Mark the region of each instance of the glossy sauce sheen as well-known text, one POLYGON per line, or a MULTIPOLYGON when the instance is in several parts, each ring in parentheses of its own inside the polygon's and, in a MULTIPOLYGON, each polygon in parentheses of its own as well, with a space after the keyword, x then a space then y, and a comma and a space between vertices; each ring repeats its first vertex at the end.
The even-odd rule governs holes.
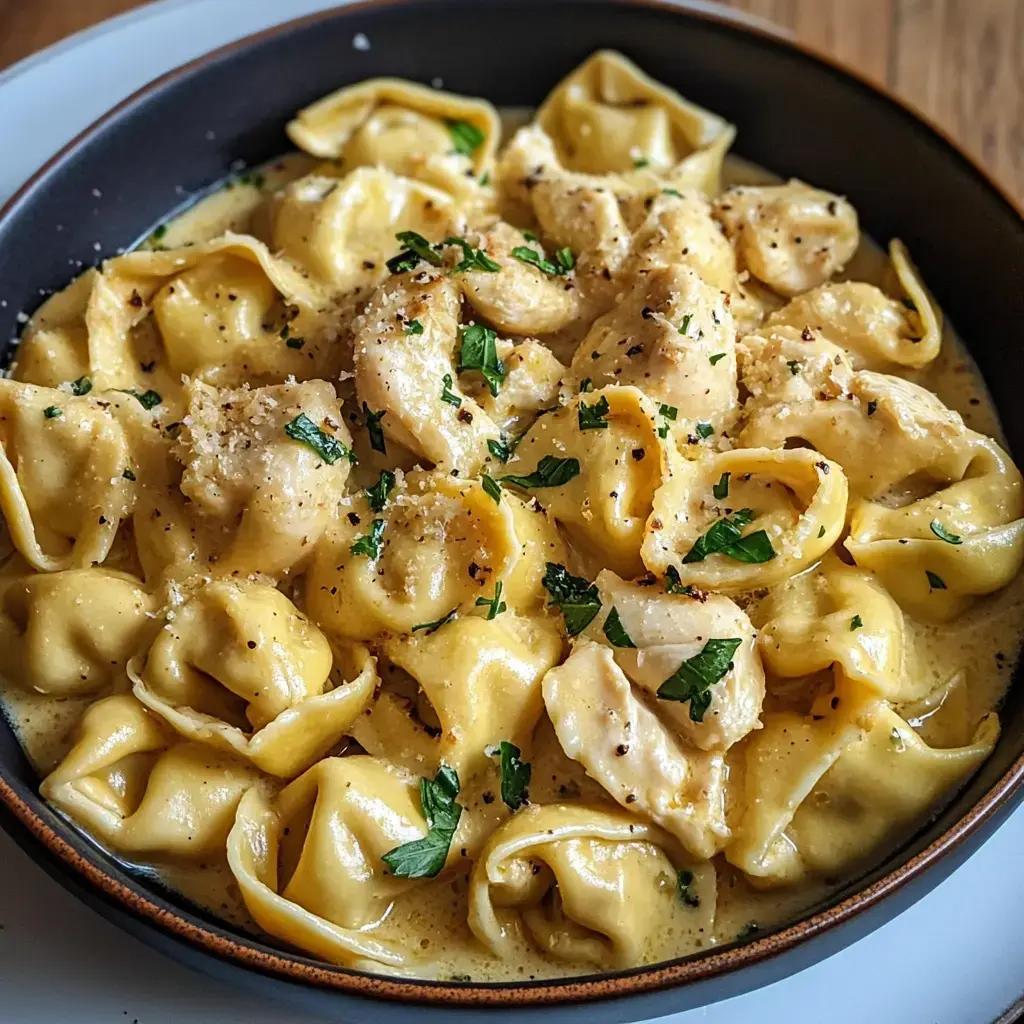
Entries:
MULTIPOLYGON (((1024 580, 1020 577, 994 596, 979 599, 965 615, 945 626, 930 626, 907 618, 909 641, 930 684, 922 689, 940 691, 940 697, 900 711, 931 745, 948 748, 969 743, 974 723, 1001 701, 1021 645, 1024 616, 1024 580)), ((548 959, 522 944, 516 956, 498 962, 474 938, 467 925, 468 857, 465 871, 445 875, 396 900, 374 936, 419 947, 436 966, 436 977, 485 981, 544 979, 594 970, 548 959)), ((719 886, 714 928, 687 931, 687 919, 677 915, 642 958, 648 963, 674 958, 681 948, 696 950, 730 942, 753 925, 763 931, 795 918, 847 879, 827 879, 794 887, 758 890, 737 870, 718 857, 719 886)), ((68 750, 68 734, 88 700, 55 700, 6 686, 3 707, 39 774, 47 773, 68 750)), ((998 419, 979 375, 947 323, 942 353, 925 371, 900 373, 933 391, 973 429, 1000 438, 998 419)), ((169 223, 159 243, 170 248, 203 241, 228 230, 245 231, 265 193, 251 184, 237 184, 213 193, 169 223)), ((547 718, 543 718, 535 736, 530 792, 534 803, 545 804, 580 795, 595 803, 614 806, 599 785, 562 752, 547 718)), ((155 868, 158 878, 172 889, 245 929, 256 930, 226 863, 215 858, 197 865, 155 868)), ((845 274, 849 279, 879 281, 885 261, 882 252, 864 241, 845 274)), ((296 154, 262 168, 266 191, 306 173, 312 161, 296 154)), ((489 772, 462 792, 460 800, 468 810, 482 810, 495 802, 495 776, 489 772)), ((730 158, 725 176, 730 183, 758 183, 775 180, 770 175, 730 158)), ((651 900, 675 900, 675 879, 667 875, 653 889, 651 900)), ((762 626, 757 595, 738 597, 756 626, 762 626)), ((744 747, 743 741, 728 756, 732 765, 744 747)))

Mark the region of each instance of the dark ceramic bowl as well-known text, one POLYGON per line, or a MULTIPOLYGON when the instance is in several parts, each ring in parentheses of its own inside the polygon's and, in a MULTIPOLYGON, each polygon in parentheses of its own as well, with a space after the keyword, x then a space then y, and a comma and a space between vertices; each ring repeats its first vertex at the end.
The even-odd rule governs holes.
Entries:
MULTIPOLYGON (((156 80, 98 121, 39 171, 0 213, 0 339, 17 335, 17 312, 35 308, 41 292, 67 284, 70 257, 88 264, 130 243, 183 199, 227 175, 235 162, 260 163, 289 148, 283 126, 297 109, 335 88, 373 76, 392 75, 427 82, 439 76, 450 91, 484 96, 499 105, 535 105, 564 74, 597 48, 619 48, 654 77, 739 125, 738 155, 850 196, 866 231, 880 240, 899 235, 909 246, 929 285, 965 339, 991 388, 1011 449, 1024 452, 1024 415, 1018 391, 1024 376, 1024 347, 1011 343, 1024 320, 1024 222, 1011 201, 943 135, 897 101, 822 57, 731 18, 655 0, 395 0, 352 6, 304 19, 243 40, 156 80), (353 49, 353 35, 362 32, 372 43, 368 50, 353 49)), ((599 1000, 586 1009, 587 1019, 612 1021, 665 1014, 750 990, 807 966, 873 930, 935 886, 985 840, 1020 800, 1024 775, 1024 693, 1018 671, 1003 711, 1004 730, 994 753, 954 803, 900 850, 799 921, 744 945, 720 947, 697 957, 619 973, 541 983, 460 984, 399 980, 332 967, 276 948, 235 930, 123 867, 68 826, 39 799, 35 777, 10 729, 0 723, 0 811, 4 827, 52 874, 106 916, 182 961, 310 1007, 356 1020, 398 1020, 417 1002, 425 1018, 443 1019, 486 1007, 504 1007, 506 1015, 567 1018, 580 1000, 599 1000)))

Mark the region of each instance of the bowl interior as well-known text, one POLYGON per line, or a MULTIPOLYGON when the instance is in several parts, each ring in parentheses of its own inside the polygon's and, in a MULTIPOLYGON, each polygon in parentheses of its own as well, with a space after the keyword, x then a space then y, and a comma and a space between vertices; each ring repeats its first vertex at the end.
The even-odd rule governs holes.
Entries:
MULTIPOLYGON (((912 114, 848 74, 771 36, 666 3, 587 0, 385 0, 299 21, 213 55, 166 77, 125 103, 56 158, 9 204, 0 222, 0 338, 13 340, 44 293, 63 287, 74 274, 132 242, 183 200, 244 164, 258 164, 290 148, 283 126, 299 107, 340 86, 381 74, 442 83, 448 91, 484 96, 498 105, 535 105, 566 72, 599 47, 618 48, 654 77, 739 125, 735 152, 784 176, 795 176, 849 196, 866 231, 878 239, 902 238, 979 365, 999 410, 1010 450, 1024 451, 1024 420, 1017 393, 1024 371, 1024 348, 1007 343, 1024 317, 1024 224, 1010 203, 970 162, 912 114), (357 32, 369 39, 368 50, 352 46, 357 32)), ((9 727, 0 721, 0 777, 41 825, 60 833, 70 848, 131 891, 174 913, 175 905, 155 881, 123 867, 63 824, 35 795, 37 780, 9 727)), ((850 894, 898 867, 953 825, 1010 770, 1024 746, 1024 695, 1013 685, 1002 711, 1004 730, 994 754, 955 802, 916 837, 843 893, 850 894)), ((183 918, 228 939, 234 932, 196 908, 187 908, 183 918)))

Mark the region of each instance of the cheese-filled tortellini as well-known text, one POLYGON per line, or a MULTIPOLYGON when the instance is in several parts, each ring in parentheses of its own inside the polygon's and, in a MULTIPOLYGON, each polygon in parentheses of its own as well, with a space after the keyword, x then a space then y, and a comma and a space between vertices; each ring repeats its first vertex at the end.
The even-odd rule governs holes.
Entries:
POLYGON ((849 485, 840 466, 806 449, 743 448, 675 465, 671 475, 654 496, 653 514, 648 523, 642 550, 644 565, 659 576, 669 574, 676 583, 733 594, 780 583, 816 562, 840 537, 845 521, 849 485))
POLYGON ((602 808, 576 804, 528 807, 494 833, 475 864, 470 882, 469 924, 475 936, 496 956, 509 958, 524 941, 556 959, 608 969, 622 969, 664 958, 667 948, 675 952, 695 950, 702 946, 701 934, 713 923, 717 891, 715 871, 709 864, 696 864, 670 835, 632 816, 602 808))
POLYGON ((227 845, 229 863, 249 913, 265 932, 331 962, 365 969, 370 961, 385 964, 393 971, 418 959, 416 953, 372 933, 387 915, 396 897, 422 882, 395 877, 381 857, 401 845, 423 839, 428 831, 414 777, 388 763, 364 756, 321 760, 272 799, 253 789, 241 803, 227 845))
POLYGON ((185 469, 179 487, 201 518, 227 537, 227 549, 215 565, 219 572, 282 574, 307 561, 329 524, 343 494, 352 461, 350 433, 341 416, 340 404, 331 385, 324 380, 256 388, 217 389, 196 381, 188 390, 188 414, 177 446, 185 469))
POLYGON ((922 283, 901 241, 890 242, 892 266, 901 294, 899 299, 892 298, 875 285, 857 281, 829 282, 797 296, 781 308, 769 314, 764 324, 767 329, 786 326, 820 332, 844 350, 853 368, 883 371, 898 367, 921 367, 934 360, 940 351, 942 339, 942 314, 922 283))
POLYGON ((641 574, 640 546, 656 489, 667 476, 672 454, 657 435, 656 407, 634 387, 609 387, 579 394, 570 404, 539 418, 518 445, 501 478, 533 495, 568 533, 574 544, 626 576, 641 574))
POLYGON ((340 639, 371 640, 385 633, 406 634, 435 627, 454 613, 474 607, 477 598, 492 596, 496 584, 506 579, 520 554, 510 505, 503 499, 495 500, 478 481, 459 481, 447 474, 418 472, 404 476, 381 511, 372 508, 366 498, 352 499, 351 511, 341 517, 318 548, 306 580, 306 604, 309 614, 326 632, 340 639))
POLYGON ((657 402, 678 410, 678 422, 693 425, 699 422, 717 432, 727 429, 736 417, 737 405, 733 320, 721 292, 705 283, 697 273, 681 265, 638 274, 630 291, 620 304, 595 322, 572 359, 572 372, 578 382, 589 378, 596 384, 634 385, 657 402))
POLYGON ((0 609, 0 666, 6 679, 36 692, 61 697, 94 694, 126 681, 125 664, 144 640, 155 602, 134 576, 100 567, 21 576, 3 582, 0 609))
POLYGON ((460 388, 459 367, 467 358, 466 344, 478 346, 482 354, 491 349, 490 365, 501 366, 494 351, 495 333, 481 326, 459 326, 459 290, 450 278, 425 271, 415 271, 393 277, 377 292, 357 322, 355 333, 355 380, 358 399, 380 425, 384 435, 432 463, 468 475, 476 472, 488 454, 487 441, 498 441, 501 432, 476 401, 460 388))
POLYGON ((76 397, 63 391, 5 380, 0 381, 0 511, 13 545, 34 570, 44 572, 83 568, 105 562, 122 521, 131 512, 135 497, 133 485, 124 472, 131 464, 128 440, 120 422, 107 403, 86 396, 76 397))
POLYGON ((802 573, 775 589, 767 600, 763 612, 767 619, 758 636, 758 650, 769 672, 783 678, 805 677, 838 665, 845 677, 873 689, 889 701, 901 701, 922 696, 913 666, 903 616, 899 606, 871 573, 846 565, 831 554, 814 571, 802 573))
POLYGON ((379 681, 369 652, 358 646, 334 656, 325 637, 282 593, 264 584, 236 581, 208 583, 166 623, 150 649, 134 687, 135 696, 183 736, 236 755, 270 774, 290 778, 305 770, 337 743, 368 704, 379 681))
POLYGON ((98 700, 86 710, 77 727, 77 739, 68 754, 40 784, 41 794, 62 812, 103 843, 124 854, 149 856, 162 861, 199 858, 221 854, 242 794, 257 781, 257 773, 241 763, 199 744, 179 743, 173 733, 129 694, 119 694, 98 700))
POLYGON ((308 270, 314 277, 340 293, 365 294, 388 273, 386 261, 395 254, 395 234, 411 230, 437 243, 449 234, 454 216, 453 200, 446 193, 409 178, 403 178, 379 167, 362 167, 340 179, 310 174, 286 186, 274 212, 274 246, 308 270))
POLYGON ((576 645, 567 661, 548 672, 543 681, 544 703, 565 755, 581 763, 617 803, 636 814, 648 818, 672 834, 696 857, 709 858, 723 847, 730 834, 725 819, 726 770, 723 755, 690 747, 637 697, 610 649, 586 640, 576 645))
POLYGON ((287 127, 288 136, 299 148, 315 156, 339 161, 345 170, 358 167, 381 167, 403 176, 419 179, 464 199, 470 196, 493 159, 501 129, 497 112, 491 104, 398 79, 378 78, 347 86, 302 109, 287 127))
POLYGON ((1021 476, 1015 465, 995 442, 967 431, 963 476, 933 493, 894 508, 886 504, 861 501, 851 511, 849 535, 844 544, 858 565, 873 571, 905 610, 927 622, 949 622, 965 609, 973 596, 987 594, 1004 587, 1016 576, 1024 562, 1024 501, 1021 476))
POLYGON ((690 102, 652 79, 619 53, 600 51, 579 66, 551 92, 537 113, 536 123, 554 140, 561 162, 570 170, 601 174, 647 168, 674 177, 685 175, 714 182, 735 131, 725 120, 690 102))
POLYGON ((794 180, 782 185, 731 187, 715 203, 715 213, 735 246, 740 266, 781 295, 792 296, 821 285, 844 267, 857 249, 860 240, 857 213, 844 198, 794 180))
POLYGON ((679 671, 681 665, 699 658, 709 638, 728 641, 731 651, 726 672, 709 690, 710 702, 698 720, 687 705, 665 700, 658 702, 658 714, 691 744, 703 749, 726 749, 758 726, 765 689, 764 675, 755 643, 755 632, 747 615, 729 598, 716 594, 666 593, 660 588, 624 582, 606 569, 595 579, 601 601, 601 615, 588 627, 588 636, 611 644, 616 663, 636 686, 656 698, 662 685, 679 671))
POLYGON ((542 711, 541 680, 545 672, 556 664, 562 653, 562 638, 553 622, 540 618, 521 618, 507 611, 490 620, 477 616, 460 617, 432 633, 387 641, 383 649, 386 656, 415 679, 436 715, 440 729, 436 750, 436 764, 451 765, 464 783, 490 762, 486 751, 504 740, 526 749, 542 711))

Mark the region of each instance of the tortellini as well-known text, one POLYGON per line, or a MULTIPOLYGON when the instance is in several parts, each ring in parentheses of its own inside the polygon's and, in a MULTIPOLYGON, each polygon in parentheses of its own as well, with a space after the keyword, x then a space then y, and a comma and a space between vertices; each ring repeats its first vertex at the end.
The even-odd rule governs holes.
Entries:
POLYGON ((38 693, 64 697, 98 693, 126 681, 125 666, 145 637, 155 602, 134 576, 108 569, 92 568, 18 576, 3 583, 0 604, 0 665, 6 678, 38 693))
POLYGON ((526 939, 555 959, 609 969, 632 967, 664 957, 666 936, 673 933, 670 947, 675 953, 694 951, 702 946, 701 932, 711 927, 715 913, 716 873, 710 865, 696 866, 667 833, 620 812, 582 805, 551 805, 527 808, 493 834, 475 865, 470 881, 469 923, 474 935, 496 956, 513 956, 517 945, 526 939), (678 879, 681 871, 691 879, 681 896, 678 879))
POLYGON ((509 503, 494 500, 477 481, 458 481, 446 473, 406 474, 383 511, 375 513, 364 499, 354 499, 350 513, 338 520, 319 548, 306 579, 306 602, 309 613, 325 631, 338 638, 368 641, 387 633, 399 635, 434 627, 453 613, 473 607, 477 598, 491 596, 497 583, 507 578, 520 553, 509 503))
POLYGON ((333 963, 366 968, 370 962, 384 963, 393 971, 417 959, 415 953, 373 935, 373 928, 382 922, 396 896, 419 883, 391 876, 381 856, 399 845, 423 838, 427 830, 413 777, 387 763, 364 756, 325 759, 309 769, 272 800, 255 789, 242 801, 227 846, 229 863, 250 914, 264 931, 333 963))
POLYGON ((455 215, 450 195, 408 178, 399 177, 381 168, 368 167, 356 169, 341 179, 310 174, 287 186, 274 212, 274 245, 310 272, 316 278, 340 293, 366 294, 387 275, 386 260, 395 254, 395 233, 412 230, 436 243, 448 235, 455 215))
POLYGON ((781 308, 771 313, 765 322, 765 329, 786 326, 820 332, 845 351, 854 369, 885 370, 898 366, 917 368, 931 362, 939 354, 942 338, 942 315, 924 287, 902 243, 895 239, 889 244, 892 265, 903 294, 902 300, 892 299, 876 286, 858 281, 830 282, 799 295, 781 308))
POLYGON ((220 580, 206 585, 174 615, 153 643, 133 688, 138 699, 185 737, 238 756, 270 774, 292 779, 315 762, 337 743, 371 700, 379 679, 367 649, 358 646, 335 659, 325 636, 294 607, 283 594, 265 584, 220 580))
POLYGON ((581 763, 615 801, 628 810, 650 819, 673 835, 696 857, 709 858, 724 846, 730 834, 725 817, 726 766, 722 754, 690 748, 633 693, 629 680, 617 664, 611 650, 590 641, 578 643, 565 663, 547 673, 543 682, 544 703, 565 754, 581 763))
POLYGON ((661 576, 672 570, 680 584, 733 594, 780 583, 816 562, 838 540, 845 523, 848 488, 842 467, 806 449, 742 448, 678 465, 656 494, 641 553, 645 566, 661 576))
POLYGON ((339 89, 300 111, 287 127, 289 137, 299 148, 318 157, 339 160, 345 169, 369 166, 382 167, 406 177, 419 179, 465 199, 492 161, 501 130, 497 111, 484 100, 467 98, 399 79, 377 78, 339 89))
POLYGON ((221 854, 242 794, 257 781, 256 773, 237 761, 198 744, 182 743, 129 693, 102 698, 86 710, 78 726, 76 742, 67 755, 39 786, 43 796, 98 839, 121 853, 165 859, 192 859, 221 854))
POLYGON ((821 285, 842 269, 855 253, 860 240, 857 213, 843 197, 815 189, 795 179, 783 185, 737 186, 729 189, 715 202, 715 212, 735 246, 740 266, 781 295, 793 296, 821 285))
POLYGON ((503 475, 530 491, 569 534, 574 544, 628 577, 643 572, 639 554, 645 524, 651 511, 655 492, 667 475, 672 454, 657 435, 655 406, 635 388, 613 386, 580 394, 567 406, 540 417, 519 444, 503 475), (559 475, 549 481, 543 469, 560 463, 559 475))
POLYGON ((717 190, 715 183, 724 155, 734 136, 734 129, 721 118, 689 102, 653 80, 619 53, 600 51, 589 58, 555 88, 538 111, 536 123, 555 140, 560 161, 571 170, 596 174, 619 173, 647 167, 676 181, 680 177, 707 185, 710 192, 717 190))
POLYGON ((90 397, 73 397, 66 392, 5 380, 0 381, 0 510, 14 546, 35 571, 43 572, 83 568, 102 563, 110 551, 121 523, 133 508, 134 490, 124 471, 130 466, 129 445, 122 425, 107 404, 90 397))
POLYGON ((284 574, 308 559, 330 523, 344 491, 351 464, 351 436, 343 420, 333 387, 325 381, 286 384, 254 389, 216 389, 197 381, 188 390, 188 414, 178 447, 184 467, 180 489, 202 519, 227 536, 226 550, 215 566, 221 573, 261 571, 271 575, 284 574))
POLYGON ((965 610, 972 596, 991 593, 1010 583, 1024 563, 1024 500, 1020 472, 996 443, 979 435, 970 435, 965 451, 963 476, 940 490, 896 508, 879 503, 860 501, 851 511, 849 536, 843 544, 859 565, 873 571, 905 610, 927 622, 947 622, 965 610))
POLYGON ((397 276, 382 286, 357 322, 355 334, 355 382, 359 399, 375 416, 380 416, 383 433, 430 462, 468 475, 476 472, 487 455, 487 440, 498 441, 500 432, 480 406, 459 388, 456 350, 459 343, 459 292, 451 279, 420 270, 397 276), (453 396, 450 401, 441 401, 444 394, 453 396))

